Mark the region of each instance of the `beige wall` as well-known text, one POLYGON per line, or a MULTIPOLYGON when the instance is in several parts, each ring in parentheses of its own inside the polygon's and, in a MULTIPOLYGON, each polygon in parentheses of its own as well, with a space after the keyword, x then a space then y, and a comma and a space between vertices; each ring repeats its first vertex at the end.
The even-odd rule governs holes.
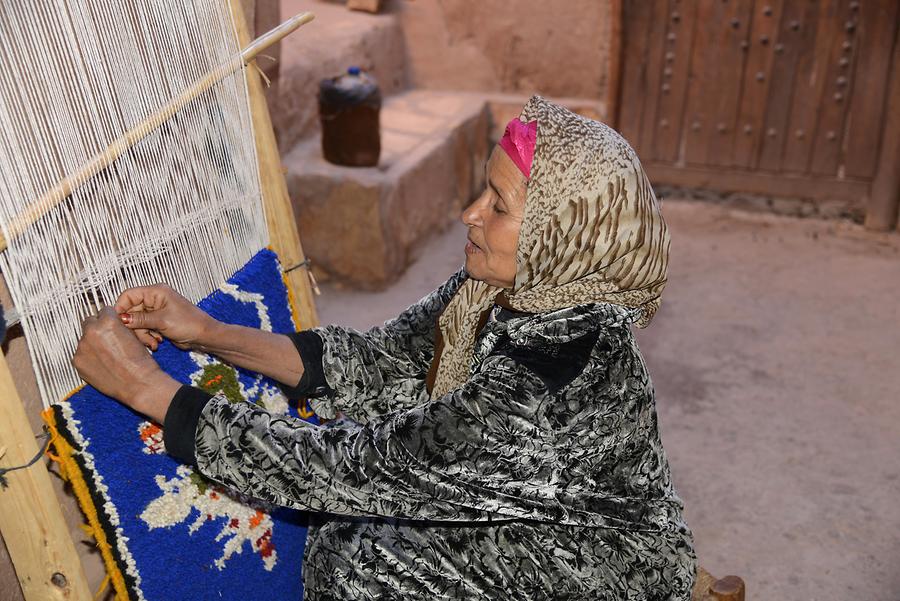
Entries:
POLYGON ((389 0, 387 10, 400 16, 405 36, 411 80, 414 87, 523 94, 539 93, 551 97, 603 99, 608 79, 610 0, 389 0))

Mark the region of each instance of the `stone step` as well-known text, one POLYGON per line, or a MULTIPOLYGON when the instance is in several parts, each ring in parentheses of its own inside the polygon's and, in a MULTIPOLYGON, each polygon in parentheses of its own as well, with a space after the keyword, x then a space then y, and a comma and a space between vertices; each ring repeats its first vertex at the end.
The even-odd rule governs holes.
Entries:
POLYGON ((281 12, 283 19, 308 10, 316 14, 315 20, 282 41, 280 68, 277 87, 269 97, 270 110, 282 153, 291 148, 302 138, 319 133, 317 94, 320 80, 341 74, 353 64, 373 73, 385 97, 405 89, 408 81, 403 34, 397 17, 387 14, 371 14, 347 9, 344 5, 314 0, 281 0, 281 12))
MULTIPOLYGON (((402 93, 386 99, 381 112, 382 150, 379 166, 367 168, 337 166, 324 161, 318 136, 303 140, 284 157, 288 186, 305 252, 311 259, 317 274, 330 276, 358 288, 380 289, 397 279, 411 260, 411 249, 458 218, 462 207, 483 190, 485 164, 488 153, 489 114, 483 95, 419 90, 402 93)), ((464 258, 460 249, 460 265, 464 258)))

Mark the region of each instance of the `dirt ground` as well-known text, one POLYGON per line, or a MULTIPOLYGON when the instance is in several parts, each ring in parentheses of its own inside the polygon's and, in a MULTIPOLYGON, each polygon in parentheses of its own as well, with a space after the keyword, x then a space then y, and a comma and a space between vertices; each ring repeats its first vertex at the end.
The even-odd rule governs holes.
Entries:
MULTIPOLYGON (((701 564, 718 576, 735 573, 746 581, 749 600, 900 601, 900 344, 900 234, 874 234, 848 222, 799 219, 736 211, 710 204, 675 199, 663 202, 673 241, 669 283, 660 312, 648 329, 637 333, 656 388, 661 431, 677 488, 684 500, 701 564)), ((433 288, 461 264, 464 228, 460 225, 434 237, 398 283, 382 293, 350 292, 326 285, 318 302, 321 321, 366 328, 393 316, 433 288)))

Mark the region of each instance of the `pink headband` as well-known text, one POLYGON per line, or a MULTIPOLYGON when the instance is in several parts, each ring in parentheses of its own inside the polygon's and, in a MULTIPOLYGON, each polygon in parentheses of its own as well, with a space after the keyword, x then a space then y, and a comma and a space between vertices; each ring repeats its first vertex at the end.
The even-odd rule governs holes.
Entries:
POLYGON ((504 135, 498 143, 528 180, 529 178, 536 144, 537 126, 537 120, 526 123, 521 122, 518 118, 514 118, 507 124, 504 135))

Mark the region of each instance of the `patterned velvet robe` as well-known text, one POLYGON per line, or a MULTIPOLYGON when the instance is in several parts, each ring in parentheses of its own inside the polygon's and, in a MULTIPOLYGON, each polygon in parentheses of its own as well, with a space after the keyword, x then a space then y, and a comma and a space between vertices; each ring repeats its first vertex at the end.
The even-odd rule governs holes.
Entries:
POLYGON ((584 305, 543 314, 522 314, 498 308, 477 339, 470 378, 462 388, 430 401, 424 382, 433 357, 435 320, 466 277, 463 271, 395 319, 363 334, 333 325, 302 333, 295 338, 308 369, 298 392, 320 394, 313 407, 326 418, 340 411, 346 416, 320 428, 184 387, 165 418, 166 443, 172 454, 196 463, 203 474, 263 500, 320 513, 309 533, 304 563, 307 599, 581 599, 688 600, 696 571, 691 534, 682 518, 682 504, 671 484, 667 460, 659 439, 652 386, 629 327, 640 311, 609 304, 584 305))

